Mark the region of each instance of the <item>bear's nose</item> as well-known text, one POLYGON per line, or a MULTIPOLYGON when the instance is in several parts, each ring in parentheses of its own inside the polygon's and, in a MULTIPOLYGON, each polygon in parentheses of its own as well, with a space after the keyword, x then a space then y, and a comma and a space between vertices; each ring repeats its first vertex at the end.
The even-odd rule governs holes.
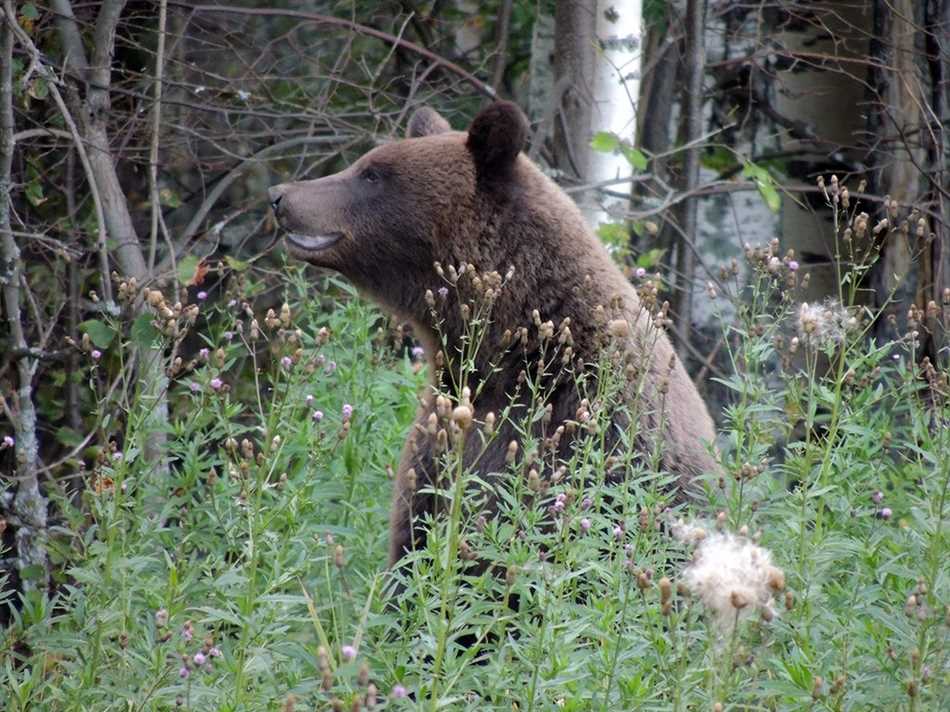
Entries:
POLYGON ((277 214, 279 205, 283 196, 279 189, 277 186, 269 188, 268 193, 270 201, 270 205, 275 215, 277 214))

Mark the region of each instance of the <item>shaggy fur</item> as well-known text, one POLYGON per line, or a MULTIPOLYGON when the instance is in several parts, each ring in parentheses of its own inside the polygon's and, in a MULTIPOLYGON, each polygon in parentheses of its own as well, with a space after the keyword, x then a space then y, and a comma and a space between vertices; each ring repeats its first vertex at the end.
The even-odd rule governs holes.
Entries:
MULTIPOLYGON (((378 147, 336 175, 312 181, 283 184, 270 189, 278 219, 287 230, 290 253, 316 265, 338 271, 379 304, 412 323, 430 358, 441 348, 424 295, 445 285, 433 266, 474 263, 480 272, 495 270, 503 275, 513 265, 515 278, 502 290, 492 312, 492 322, 476 362, 477 378, 485 383, 473 405, 477 421, 491 411, 500 414, 516 392, 520 370, 535 362, 542 346, 531 316, 534 309, 557 326, 568 317, 577 364, 594 364, 610 338, 623 342, 625 362, 645 377, 637 411, 642 414, 637 445, 646 452, 661 440, 664 466, 678 477, 679 494, 688 491, 697 476, 717 469, 708 449, 715 436, 712 421, 701 398, 664 335, 641 306, 636 291, 620 272, 571 199, 521 153, 527 132, 526 120, 514 104, 499 102, 482 111, 467 133, 451 131, 443 118, 430 109, 421 109, 409 122, 409 138, 378 147), (529 341, 492 363, 504 350, 504 332, 529 326, 529 341), (630 328, 608 337, 604 309, 610 319, 625 319, 630 328)), ((390 562, 395 563, 424 537, 419 523, 437 504, 417 490, 429 484, 436 470, 433 438, 424 429, 435 404, 427 392, 401 457, 392 504, 390 562), (413 468, 415 489, 406 475, 413 468)), ((452 359, 464 332, 458 300, 465 297, 465 277, 437 307, 447 343, 445 358, 452 359)), ((504 472, 507 443, 518 436, 507 424, 474 466, 485 479, 504 472)), ((574 418, 581 398, 570 378, 554 383, 551 429, 574 418)), ((467 436, 465 455, 471 462, 482 446, 476 427, 467 436)), ((569 458, 571 443, 564 437, 558 454, 569 458)))

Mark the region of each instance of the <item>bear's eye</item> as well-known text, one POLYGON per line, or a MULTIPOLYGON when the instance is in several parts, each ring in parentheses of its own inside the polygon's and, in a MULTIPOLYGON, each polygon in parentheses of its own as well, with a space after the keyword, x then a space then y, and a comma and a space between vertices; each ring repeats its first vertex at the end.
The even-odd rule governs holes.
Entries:
POLYGON ((372 167, 368 167, 362 171, 360 175, 360 179, 370 183, 374 183, 378 182, 381 178, 380 172, 376 169, 372 167))

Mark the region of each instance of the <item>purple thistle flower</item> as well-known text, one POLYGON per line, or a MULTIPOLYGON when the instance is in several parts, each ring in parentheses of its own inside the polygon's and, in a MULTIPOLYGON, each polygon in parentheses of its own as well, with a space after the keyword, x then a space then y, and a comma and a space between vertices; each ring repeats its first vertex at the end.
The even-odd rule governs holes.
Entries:
POLYGON ((414 346, 411 351, 411 355, 413 360, 421 360, 424 356, 425 352, 422 346, 414 346))
POLYGON ((787 265, 789 270, 793 272, 797 271, 799 268, 799 264, 798 262, 794 260, 790 260, 787 265))
POLYGON ((591 507, 593 503, 590 497, 585 497, 581 504, 581 509, 585 511, 591 507))
POLYGON ((193 660, 196 665, 200 666, 204 665, 207 660, 205 654, 199 651, 193 656, 193 660))
POLYGON ((347 403, 342 406, 342 417, 344 421, 348 421, 352 417, 353 411, 353 406, 347 403))
POLYGON ((292 359, 288 356, 283 356, 280 361, 281 364, 284 369, 288 370, 292 367, 293 363, 292 359))
POLYGON ((881 519, 885 520, 889 520, 892 516, 892 510, 888 507, 883 507, 878 511, 877 516, 881 519))
POLYGON ((397 699, 402 699, 408 697, 408 692, 406 688, 399 683, 392 688, 391 693, 392 698, 397 699))
POLYGON ((580 519, 580 525, 581 529, 585 532, 589 531, 591 527, 591 522, 587 517, 580 519))
POLYGON ((877 490, 871 494, 872 503, 879 504, 883 501, 884 497, 883 493, 879 490, 877 490))
POLYGON ((203 290, 198 292, 196 296, 199 301, 203 301, 207 299, 208 295, 206 291, 203 290))
POLYGON ((219 377, 215 377, 211 379, 209 384, 212 389, 216 391, 220 390, 223 386, 223 382, 219 377))
POLYGON ((313 421, 318 423, 323 420, 324 415, 323 411, 319 410, 315 410, 312 416, 313 421))
POLYGON ((189 386, 191 392, 196 393, 200 391, 201 387, 199 383, 195 382, 191 382, 189 386))
POLYGON ((615 538, 619 540, 622 539, 624 531, 620 525, 615 525, 613 528, 613 534, 615 538))
POLYGON ((221 651, 218 647, 212 647, 209 651, 209 656, 212 658, 220 657, 222 656, 222 652, 221 651))
POLYGON ((90 354, 91 358, 95 361, 99 361, 102 355, 101 351, 97 349, 93 349, 90 354))
POLYGON ((329 361, 326 366, 325 371, 326 375, 330 375, 334 373, 337 367, 335 361, 329 361))
POLYGON ((344 659, 348 661, 352 661, 356 657, 357 653, 356 648, 351 645, 344 645, 341 649, 341 653, 344 659))
POLYGON ((210 356, 210 349, 205 347, 199 350, 199 356, 200 360, 207 362, 210 356))
POLYGON ((179 677, 183 679, 187 679, 191 673, 190 669, 186 666, 182 666, 179 670, 179 677))
POLYGON ((2 445, 3 448, 10 448, 14 447, 15 441, 13 437, 9 435, 5 435, 3 438, 2 445))
POLYGON ((231 342, 233 340, 234 336, 234 332, 232 331, 226 331, 224 332, 223 333, 223 337, 227 342, 231 342))
POLYGON ((308 407, 312 405, 314 401, 314 397, 312 394, 308 394, 305 398, 305 403, 308 407))
POLYGON ((441 299, 445 300, 448 296, 449 291, 447 287, 444 286, 438 289, 438 293, 441 299))
POLYGON ((645 268, 641 267, 638 267, 635 272, 635 275, 637 279, 641 279, 645 277, 647 272, 645 268))

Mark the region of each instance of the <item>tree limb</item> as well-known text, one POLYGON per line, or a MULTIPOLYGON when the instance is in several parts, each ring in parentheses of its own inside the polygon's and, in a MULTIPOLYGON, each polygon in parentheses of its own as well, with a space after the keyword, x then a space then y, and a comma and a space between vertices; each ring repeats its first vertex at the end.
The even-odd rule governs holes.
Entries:
MULTIPOLYGON (((686 116, 686 140, 694 145, 686 150, 684 173, 684 189, 687 194, 695 189, 699 181, 700 149, 694 142, 702 134, 703 120, 703 78, 705 70, 705 56, 704 27, 706 0, 687 0, 687 81, 684 100, 686 116)), ((679 301, 678 343, 683 346, 689 341, 692 324, 692 302, 696 265, 696 254, 691 245, 689 249, 680 249, 678 258, 683 285, 679 301)), ((688 238, 693 238, 697 232, 698 220, 698 199, 686 200, 683 206, 682 225, 684 235, 688 238)))
POLYGON ((306 11, 263 8, 248 8, 212 5, 193 5, 182 0, 171 0, 171 4, 188 8, 193 14, 208 13, 225 13, 255 16, 270 16, 293 17, 318 24, 326 24, 345 28, 362 35, 376 38, 400 48, 414 53, 425 58, 462 78, 481 94, 490 98, 495 98, 496 94, 495 90, 455 63, 415 43, 353 21, 306 11))
MULTIPOLYGON (((37 589, 46 591, 49 575, 46 551, 47 521, 47 501, 39 487, 37 468, 39 446, 36 433, 36 415, 32 392, 32 381, 37 365, 36 357, 24 356, 16 360, 18 384, 13 422, 15 429, 15 452, 17 489, 12 501, 12 512, 18 520, 16 535, 16 564, 21 576, 23 590, 37 589)), ((14 145, 14 126, 12 84, 12 56, 14 28, 19 29, 12 5, 9 0, 4 1, 5 20, 0 27, 0 257, 3 269, 0 273, 4 310, 12 344, 14 350, 29 351, 21 320, 20 253, 12 232, 11 221, 11 181, 14 145)))

